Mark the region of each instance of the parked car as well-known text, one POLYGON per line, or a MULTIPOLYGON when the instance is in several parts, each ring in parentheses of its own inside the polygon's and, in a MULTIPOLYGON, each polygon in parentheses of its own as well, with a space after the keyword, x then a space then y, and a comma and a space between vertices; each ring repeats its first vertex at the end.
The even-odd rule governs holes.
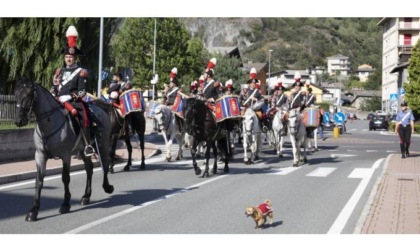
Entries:
POLYGON ((383 129, 387 130, 388 128, 389 122, 388 124, 388 119, 386 115, 374 115, 369 122, 369 130, 383 129))

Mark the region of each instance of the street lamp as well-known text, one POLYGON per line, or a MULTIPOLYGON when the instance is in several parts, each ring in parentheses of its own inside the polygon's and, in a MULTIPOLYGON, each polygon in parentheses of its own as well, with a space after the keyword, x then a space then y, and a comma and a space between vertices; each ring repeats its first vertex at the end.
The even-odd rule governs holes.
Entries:
POLYGON ((268 81, 268 88, 270 88, 271 78, 271 52, 274 51, 270 49, 269 52, 269 66, 268 81))

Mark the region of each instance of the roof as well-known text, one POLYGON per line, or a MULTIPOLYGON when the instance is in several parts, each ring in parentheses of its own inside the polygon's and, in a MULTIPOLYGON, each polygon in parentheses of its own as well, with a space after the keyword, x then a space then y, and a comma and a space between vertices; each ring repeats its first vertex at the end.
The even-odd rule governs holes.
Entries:
POLYGON ((257 71, 258 72, 259 72, 267 66, 267 63, 245 63, 243 67, 244 70, 248 73, 249 73, 252 67, 255 67, 257 71))
POLYGON ((328 59, 348 59, 349 57, 339 54, 335 55, 332 56, 326 58, 328 59))
POLYGON ((403 63, 398 65, 393 68, 390 72, 391 73, 395 73, 399 72, 402 69, 404 69, 408 67, 409 63, 410 62, 405 62, 403 63))
POLYGON ((357 71, 360 72, 373 72, 374 70, 372 67, 372 66, 365 64, 359 66, 357 71))

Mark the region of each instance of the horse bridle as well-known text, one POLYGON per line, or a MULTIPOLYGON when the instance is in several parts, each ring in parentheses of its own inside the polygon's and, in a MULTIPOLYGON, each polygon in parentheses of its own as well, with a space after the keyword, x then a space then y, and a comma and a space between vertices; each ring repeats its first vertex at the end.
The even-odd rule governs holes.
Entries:
MULTIPOLYGON (((33 82, 31 84, 30 90, 30 94, 34 94, 33 95, 29 108, 26 108, 24 105, 24 99, 27 97, 22 97, 22 99, 18 102, 17 100, 16 106, 18 109, 19 114, 24 114, 22 113, 26 112, 26 118, 28 118, 28 117, 32 111, 35 99, 36 99, 36 88, 33 82)), ((26 89, 27 87, 27 83, 23 83, 19 88, 20 89, 25 87, 26 89)))
POLYGON ((155 113, 155 115, 162 114, 162 115, 161 119, 162 123, 158 123, 157 126, 159 131, 159 127, 162 126, 165 130, 166 131, 167 131, 169 127, 169 124, 172 114, 171 112, 169 116, 170 117, 167 124, 167 127, 165 127, 166 121, 166 117, 165 112, 164 114, 162 108, 159 109, 161 110, 157 113, 155 113))

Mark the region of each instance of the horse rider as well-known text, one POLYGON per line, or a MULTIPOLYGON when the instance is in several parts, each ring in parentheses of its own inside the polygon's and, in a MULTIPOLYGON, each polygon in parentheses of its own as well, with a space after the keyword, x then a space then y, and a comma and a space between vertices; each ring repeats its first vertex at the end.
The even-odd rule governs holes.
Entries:
MULTIPOLYGON (((311 107, 315 106, 316 100, 316 95, 312 93, 313 89, 312 91, 310 80, 308 78, 305 83, 306 88, 305 101, 305 107, 311 107)), ((313 135, 315 128, 311 127, 307 127, 306 129, 307 135, 308 138, 312 138, 317 137, 313 135)), ((320 126, 322 122, 322 117, 320 113, 320 122, 320 126)))
POLYGON ((242 89, 239 96, 239 103, 241 107, 241 111, 244 112, 245 108, 244 102, 247 100, 248 96, 248 91, 249 85, 247 84, 243 84, 242 87, 242 89))
MULTIPOLYGON (((82 100, 86 94, 88 71, 84 68, 80 67, 76 62, 78 56, 84 56, 84 54, 77 46, 77 42, 78 32, 74 26, 70 26, 66 31, 67 45, 61 50, 61 54, 64 55, 64 67, 57 69, 53 78, 53 95, 65 106, 67 110, 72 110, 75 108, 78 112, 76 117, 80 127, 85 128, 89 126, 97 126, 94 114, 82 100), (87 117, 83 115, 89 115, 87 117)), ((88 156, 94 153, 93 147, 89 145, 85 136, 85 155, 88 156)), ((80 133, 84 134, 82 129, 80 133)))
POLYGON ((289 100, 289 110, 299 108, 299 112, 302 112, 305 106, 305 94, 301 89, 301 88, 303 85, 300 80, 301 78, 301 76, 299 72, 297 71, 294 76, 295 81, 292 85, 293 88, 294 86, 294 89, 290 95, 289 100))
POLYGON ((193 97, 198 98, 198 83, 197 81, 193 81, 192 83, 191 81, 190 88, 190 97, 193 97))
MULTIPOLYGON (((284 109, 288 112, 288 105, 289 107, 288 99, 287 95, 284 93, 285 89, 283 85, 283 81, 282 78, 279 78, 277 84, 274 88, 275 91, 270 100, 271 102, 271 109, 267 117, 272 119, 277 111, 284 109)), ((287 135, 287 126, 285 122, 283 122, 283 128, 282 135, 285 136, 287 135)))
POLYGON ((409 110, 407 108, 407 103, 406 101, 402 101, 401 106, 401 110, 398 114, 397 112, 396 120, 395 133, 399 135, 399 140, 402 157, 402 158, 409 157, 409 149, 411 141, 411 135, 414 134, 414 118, 413 113, 409 110))
POLYGON ((204 99, 207 103, 207 105, 214 113, 215 109, 215 102, 219 97, 221 93, 220 88, 220 82, 213 79, 214 75, 214 71, 213 69, 216 65, 216 58, 212 58, 208 63, 204 76, 205 79, 203 91, 204 97, 204 99))
POLYGON ((225 86, 225 90, 224 94, 227 95, 233 95, 234 90, 233 83, 232 79, 228 79, 230 80, 226 81, 225 86))
MULTIPOLYGON (((180 84, 177 78, 178 71, 176 67, 175 67, 171 70, 170 74, 170 78, 169 87, 165 86, 164 104, 170 108, 172 111, 172 108, 174 104, 179 90, 180 90, 179 86, 180 84)), ((180 130, 182 133, 184 128, 183 125, 183 119, 178 116, 176 116, 176 119, 180 130)))
POLYGON ((249 90, 248 88, 247 98, 243 104, 245 109, 251 107, 253 108, 258 118, 260 123, 262 127, 263 132, 267 132, 268 128, 265 124, 265 115, 262 110, 262 106, 259 108, 254 109, 254 104, 259 104, 263 105, 264 101, 264 97, 261 94, 259 88, 259 82, 257 78, 256 80, 257 74, 257 70, 253 67, 250 71, 250 78, 247 82, 248 85, 249 83, 249 90))

